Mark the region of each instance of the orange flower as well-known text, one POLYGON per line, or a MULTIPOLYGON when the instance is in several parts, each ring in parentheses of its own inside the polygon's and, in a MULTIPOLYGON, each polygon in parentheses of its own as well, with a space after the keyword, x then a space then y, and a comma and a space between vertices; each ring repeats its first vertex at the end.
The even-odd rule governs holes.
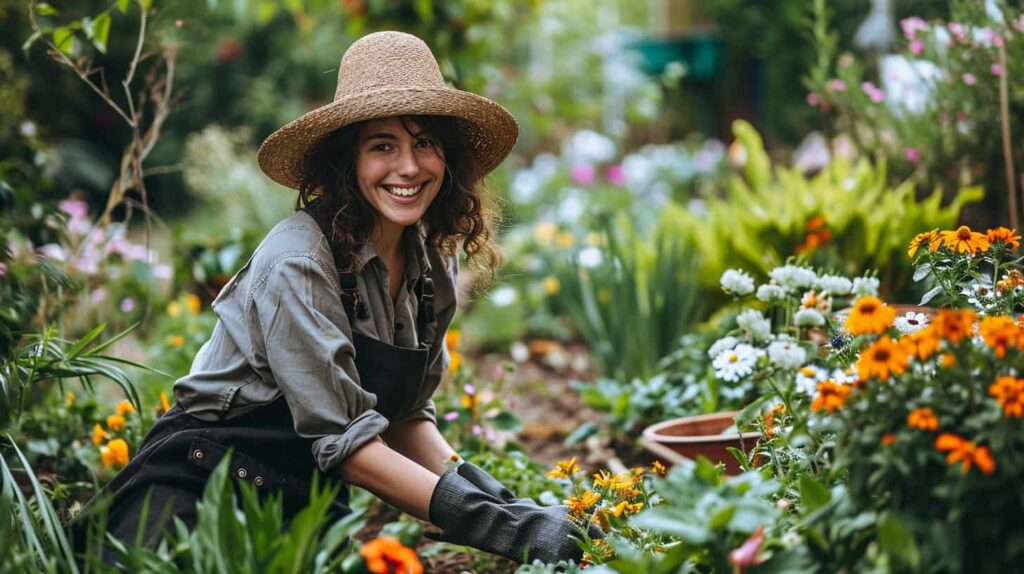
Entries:
POLYGON ((955 355, 949 352, 942 354, 939 360, 940 366, 948 369, 954 367, 957 363, 955 355))
POLYGON ((818 231, 826 226, 826 219, 822 214, 818 214, 809 219, 806 224, 805 227, 807 231, 818 231))
POLYGON ((653 473, 659 476, 665 476, 667 472, 666 467, 658 460, 654 460, 651 466, 653 473))
POLYGON ((916 357, 918 360, 923 361, 927 359, 939 350, 941 339, 938 332, 933 325, 930 325, 914 333, 901 337, 898 342, 905 350, 909 354, 916 357))
POLYGON ((168 344, 174 347, 180 347, 184 346, 185 342, 185 338, 179 335, 175 335, 168 338, 168 344))
POLYGON ((878 334, 884 333, 887 329, 893 325, 896 315, 896 310, 886 305, 877 297, 865 296, 858 299, 845 322, 845 326, 851 334, 858 335, 871 333, 878 334))
POLYGON ((1020 379, 1007 375, 998 377, 994 383, 989 387, 989 394, 997 399, 1007 417, 1011 416, 1019 418, 1024 416, 1024 379, 1020 379))
POLYGON ((1021 329, 1011 317, 1001 316, 990 316, 982 319, 979 324, 979 331, 985 343, 995 350, 996 356, 1001 359, 1005 357, 1006 348, 1018 346, 1021 335, 1021 329))
POLYGON ((397 539, 381 536, 366 543, 359 550, 366 563, 367 570, 374 574, 423 574, 423 567, 415 551, 403 545, 397 539))
POLYGON ((579 470, 576 457, 572 457, 571 459, 559 461, 556 464, 556 468, 546 474, 547 477, 552 478, 571 479, 579 470))
POLYGON ((888 379, 893 374, 902 374, 907 368, 909 361, 906 349, 888 336, 884 336, 863 350, 856 364, 858 375, 863 381, 875 376, 883 381, 888 379))
POLYGON ((446 347, 449 351, 453 351, 458 345, 461 339, 461 333, 459 329, 449 329, 445 336, 445 343, 446 347))
POLYGON ((881 438, 881 443, 886 446, 890 446, 896 442, 896 435, 892 433, 884 433, 881 438))
POLYGON ((998 228, 988 230, 986 236, 987 240, 991 243, 1001 242, 1002 243, 1010 248, 1016 248, 1020 246, 1021 236, 1016 235, 1016 229, 1011 230, 1004 227, 996 227, 998 228))
POLYGON ((1008 272, 1004 277, 996 283, 996 290, 1001 293, 1015 288, 1024 286, 1024 274, 1014 268, 1008 272))
POLYGON ((135 409, 131 402, 127 400, 123 400, 118 403, 116 410, 117 415, 124 415, 134 413, 135 409))
POLYGON ((457 351, 450 351, 449 355, 450 361, 448 371, 450 373, 454 373, 459 370, 462 362, 462 354, 457 351))
POLYGON ((107 427, 114 431, 118 431, 122 429, 124 425, 125 421, 124 417, 120 415, 111 415, 107 417, 107 427))
POLYGON ((197 295, 193 294, 188 294, 186 297, 186 307, 189 313, 193 315, 197 315, 201 310, 201 300, 197 295))
POLYGON ((908 256, 912 258, 915 256, 919 248, 927 244, 930 251, 936 251, 941 242, 941 238, 938 232, 938 229, 934 229, 924 233, 917 234, 910 243, 908 251, 908 256))
POLYGON ((171 407, 168 398, 167 394, 165 392, 161 392, 159 396, 160 410, 160 414, 163 414, 169 411, 171 407))
POLYGON ((933 324, 941 336, 945 339, 953 343, 958 343, 962 340, 972 335, 973 327, 976 317, 976 313, 971 310, 963 310, 941 309, 933 324))
POLYGON ((986 235, 972 231, 968 226, 961 226, 953 231, 942 231, 941 234, 944 245, 953 252, 958 253, 966 253, 973 255, 988 250, 990 246, 989 241, 986 235))
POLYGON ((600 500, 601 494, 588 490, 583 493, 581 497, 572 496, 568 500, 564 501, 569 508, 569 514, 574 517, 581 517, 588 512, 590 508, 600 500))
POLYGON ((827 410, 830 414, 843 406, 852 388, 850 385, 838 383, 832 380, 827 380, 818 384, 817 389, 817 393, 811 405, 812 410, 827 410))
POLYGON ((106 439, 107 435, 101 424, 97 423, 93 428, 92 437, 92 441, 95 446, 98 446, 106 439))
POLYGON ((908 426, 921 430, 932 431, 938 430, 939 422, 933 410, 927 407, 915 408, 908 416, 907 421, 908 426))
POLYGON ((973 465, 986 474, 990 474, 994 471, 995 465, 988 447, 978 446, 974 443, 951 433, 941 433, 936 440, 935 446, 938 451, 947 453, 946 460, 949 465, 960 463, 962 472, 966 474, 973 465))
POLYGON ((774 425, 776 417, 780 417, 784 414, 786 409, 785 404, 780 403, 780 404, 774 406, 764 417, 764 430, 765 438, 771 439, 774 435, 774 425))
POLYGON ((108 468, 120 468, 126 466, 129 461, 129 448, 127 442, 123 439, 118 438, 112 440, 100 448, 101 459, 104 466, 108 468))

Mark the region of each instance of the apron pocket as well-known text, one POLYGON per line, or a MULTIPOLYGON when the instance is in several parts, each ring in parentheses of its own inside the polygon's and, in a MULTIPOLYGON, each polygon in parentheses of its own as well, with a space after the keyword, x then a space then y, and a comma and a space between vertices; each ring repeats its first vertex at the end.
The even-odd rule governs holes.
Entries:
MULTIPOLYGON (((295 477, 291 477, 278 472, 272 467, 235 449, 230 453, 229 474, 234 478, 248 482, 261 489, 283 489, 297 486, 299 481, 295 477)), ((231 449, 226 445, 209 439, 203 436, 197 436, 192 440, 188 453, 188 459, 194 464, 210 472, 216 468, 231 449)))

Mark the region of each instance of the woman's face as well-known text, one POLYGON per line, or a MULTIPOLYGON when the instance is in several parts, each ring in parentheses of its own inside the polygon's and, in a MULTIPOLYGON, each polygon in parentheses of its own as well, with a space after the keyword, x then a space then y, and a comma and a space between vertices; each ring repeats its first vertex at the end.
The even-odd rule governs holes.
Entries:
POLYGON ((356 157, 356 177, 360 193, 375 209, 386 232, 397 231, 420 220, 440 190, 445 176, 445 162, 441 145, 435 136, 425 133, 411 120, 394 117, 368 121, 361 127, 356 157))

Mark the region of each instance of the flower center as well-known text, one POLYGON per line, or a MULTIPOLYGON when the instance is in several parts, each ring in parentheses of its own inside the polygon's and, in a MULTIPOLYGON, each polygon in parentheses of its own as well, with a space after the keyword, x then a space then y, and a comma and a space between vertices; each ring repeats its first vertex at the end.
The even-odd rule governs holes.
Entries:
POLYGON ((730 353, 728 356, 728 360, 730 363, 734 363, 738 361, 739 357, 736 353, 730 353))
POLYGON ((957 231, 957 238, 962 241, 966 241, 971 239, 971 230, 965 226, 961 226, 957 231))

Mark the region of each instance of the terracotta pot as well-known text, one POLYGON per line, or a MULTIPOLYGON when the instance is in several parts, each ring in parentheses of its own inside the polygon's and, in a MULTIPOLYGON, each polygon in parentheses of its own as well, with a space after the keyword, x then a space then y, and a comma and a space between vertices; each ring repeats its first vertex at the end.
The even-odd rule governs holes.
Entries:
POLYGON ((713 463, 724 463, 728 475, 739 474, 741 470, 738 462, 726 449, 731 446, 748 453, 755 445, 760 436, 758 432, 737 432, 735 428, 736 412, 721 412, 705 415, 701 415, 667 420, 648 427, 644 430, 641 440, 642 446, 668 465, 678 464, 685 460, 693 460, 700 454, 713 463))

